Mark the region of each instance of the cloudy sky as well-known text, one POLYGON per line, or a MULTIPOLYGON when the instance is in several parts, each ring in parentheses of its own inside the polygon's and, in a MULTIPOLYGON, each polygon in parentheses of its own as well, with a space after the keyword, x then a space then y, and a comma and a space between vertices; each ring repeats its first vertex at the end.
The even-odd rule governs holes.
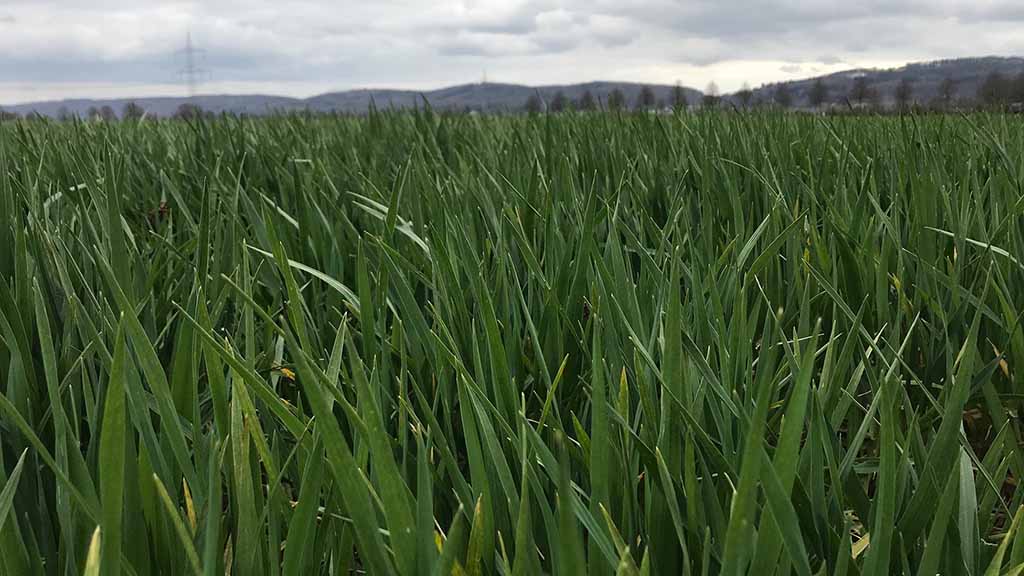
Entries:
POLYGON ((183 94, 184 40, 191 30, 203 73, 202 92, 265 92, 300 96, 353 87, 394 87, 422 89, 482 80, 539 85, 601 79, 684 84, 703 89, 712 80, 725 91, 776 80, 798 78, 853 67, 889 67, 912 61, 974 55, 1023 55, 1024 0, 369 0, 210 0, 203 2, 152 0, 0 0, 0 104, 54 98, 183 94))

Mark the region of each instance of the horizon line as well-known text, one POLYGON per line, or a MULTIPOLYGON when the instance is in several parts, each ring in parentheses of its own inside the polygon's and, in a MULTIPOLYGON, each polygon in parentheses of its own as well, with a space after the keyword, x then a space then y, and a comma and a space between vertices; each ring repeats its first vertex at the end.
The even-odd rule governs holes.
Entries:
MULTIPOLYGON (((90 97, 86 96, 34 99, 4 103, 0 103, 0 108, 59 104, 85 101, 98 102, 128 102, 148 100, 183 100, 224 97, 253 97, 276 98, 298 102, 303 102, 334 94, 366 92, 401 92, 421 95, 461 87, 490 85, 538 89, 566 88, 600 84, 614 84, 659 87, 670 87, 681 86, 685 89, 701 94, 706 92, 685 83, 645 82, 630 80, 592 80, 560 84, 532 84, 486 80, 482 81, 456 83, 421 89, 412 88, 377 86, 359 86, 321 90, 306 96, 293 96, 271 91, 236 91, 230 90, 202 92, 191 95, 181 93, 167 94, 143 94, 128 96, 90 97)), ((950 62, 992 59, 1013 60, 1024 60, 1024 55, 989 55, 971 56, 915 61, 909 61, 896 67, 854 67, 824 74, 814 74, 786 80, 764 82, 750 89, 756 90, 779 84, 787 84, 863 71, 898 71, 912 66, 950 62)), ((97 82, 93 85, 113 85, 122 84, 126 86, 139 85, 152 87, 182 88, 178 83, 157 83, 119 82, 107 83, 97 82)), ((743 88, 721 93, 720 96, 736 95, 743 88)), ((58 84, 60 82, 44 82, 37 85, 58 84)), ((229 81, 225 83, 244 83, 248 81, 229 81)), ((252 80, 253 85, 264 82, 252 80)), ((6 84, 21 84, 15 81, 6 84)), ((6 82, 0 82, 1 87, 6 82)))

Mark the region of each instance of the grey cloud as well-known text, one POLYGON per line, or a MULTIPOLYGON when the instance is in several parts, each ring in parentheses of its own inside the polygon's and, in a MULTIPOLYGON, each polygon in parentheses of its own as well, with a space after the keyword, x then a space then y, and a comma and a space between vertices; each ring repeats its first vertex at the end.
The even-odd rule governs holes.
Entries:
MULTIPOLYGON (((108 61, 89 58, 26 58, 7 62, 0 70, 0 81, 16 82, 48 82, 57 78, 62 82, 113 82, 120 81, 166 83, 182 82, 183 59, 175 57, 156 57, 135 59, 113 64, 108 61)), ((260 59, 244 54, 221 54, 211 59, 199 59, 200 79, 205 82, 216 80, 260 80, 270 69, 275 77, 283 79, 299 79, 301 75, 291 72, 284 62, 260 59)))
POLYGON ((628 19, 613 17, 603 14, 590 14, 583 25, 591 39, 599 45, 612 48, 622 47, 632 43, 639 33, 636 23, 628 19))
POLYGON ((967 22, 981 22, 993 20, 1007 21, 1024 21, 1024 3, 1014 0, 1010 1, 983 3, 967 3, 963 6, 959 6, 955 14, 957 19, 967 22))
POLYGON ((468 39, 454 39, 441 44, 438 49, 439 53, 446 56, 461 57, 486 57, 492 55, 493 53, 486 44, 468 39))
POLYGON ((579 40, 570 36, 548 36, 536 40, 535 45, 538 53, 549 54, 558 54, 570 51, 579 45, 579 40))
POLYGON ((560 54, 571 50, 578 45, 578 39, 569 36, 561 37, 554 36, 536 37, 519 37, 503 34, 473 34, 442 41, 438 46, 438 52, 443 55, 463 57, 496 58, 515 56, 539 56, 560 54))
MULTIPOLYGON (((487 34, 528 35, 536 31, 538 27, 538 15, 557 7, 558 3, 550 0, 528 0, 524 2, 512 2, 505 4, 512 8, 496 9, 479 9, 462 14, 448 21, 435 22, 427 23, 431 27, 438 27, 470 33, 487 34)), ((459 3, 464 5, 468 3, 459 3)))
POLYGON ((517 15, 517 17, 511 18, 505 20, 492 22, 484 22, 467 25, 461 29, 479 33, 520 35, 532 33, 536 29, 536 23, 534 19, 531 15, 517 15))
MULTIPOLYGON (((876 0, 840 3, 833 0, 743 0, 724 2, 713 0, 639 0, 626 5, 608 0, 597 0, 596 5, 606 13, 630 20, 649 34, 653 30, 681 39, 693 38, 718 39, 731 47, 721 55, 722 60, 771 58, 812 60, 822 45, 837 47, 855 54, 877 52, 878 43, 884 42, 886 47, 901 49, 895 54, 918 53, 920 58, 939 57, 922 48, 929 44, 927 28, 959 21, 963 50, 977 49, 976 36, 967 28, 980 25, 1003 26, 1024 15, 1024 3, 1009 0, 974 4, 956 0, 906 0, 899 2, 876 0)), ((845 59, 833 53, 825 64, 836 64, 845 59)), ((718 61, 705 55, 693 62, 706 64, 718 61)), ((1024 52, 1024 34, 1016 45, 1024 52)), ((947 38, 943 42, 948 46, 951 39, 947 38)))
POLYGON ((630 45, 634 42, 634 37, 627 35, 594 34, 593 39, 602 46, 608 48, 619 48, 630 45))
POLYGON ((677 2, 670 0, 642 0, 639 6, 617 6, 610 9, 611 13, 641 22, 650 27, 661 28, 674 32, 698 37, 739 38, 767 34, 785 33, 803 27, 839 19, 848 20, 872 14, 872 7, 863 3, 849 3, 839 6, 824 6, 822 2, 794 2, 782 0, 718 2, 711 0, 697 0, 686 2, 677 2))
POLYGON ((178 52, 188 29, 205 51, 202 62, 215 80, 274 82, 324 81, 344 85, 425 85, 476 79, 483 67, 496 79, 528 83, 606 78, 673 82, 689 72, 700 78, 692 83, 701 86, 733 62, 772 62, 758 71, 762 76, 806 74, 836 66, 1024 51, 1024 3, 1020 0, 869 0, 838 2, 834 0, 397 0, 217 0, 0 0, 0 81, 49 82, 97 80, 107 82, 174 82, 182 63, 178 52))

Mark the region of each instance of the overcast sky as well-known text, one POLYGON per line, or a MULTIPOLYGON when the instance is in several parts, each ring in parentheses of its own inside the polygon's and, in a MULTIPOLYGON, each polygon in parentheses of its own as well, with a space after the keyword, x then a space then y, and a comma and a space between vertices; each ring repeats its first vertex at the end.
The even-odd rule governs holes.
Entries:
POLYGON ((353 87, 394 87, 424 89, 482 80, 531 84, 565 83, 600 79, 683 84, 702 89, 713 80, 725 91, 772 81, 805 77, 852 67, 890 67, 913 61, 963 56, 1024 54, 1024 0, 540 0, 363 0, 213 0, 202 2, 151 0, 0 0, 0 104, 54 98, 183 94, 183 49, 187 32, 191 31, 204 74, 201 92, 259 92, 301 96, 353 87))

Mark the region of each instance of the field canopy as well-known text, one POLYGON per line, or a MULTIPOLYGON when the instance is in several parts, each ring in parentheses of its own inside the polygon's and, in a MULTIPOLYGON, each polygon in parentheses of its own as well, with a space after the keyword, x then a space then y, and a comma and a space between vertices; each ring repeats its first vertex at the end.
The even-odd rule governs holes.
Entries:
POLYGON ((353 117, 58 123, 40 120, 0 123, 0 573, 7 574, 527 574, 1017 574, 1024 559, 1024 532, 1014 520, 1024 495, 1019 412, 1024 393, 1024 118, 1008 116, 819 117, 771 112, 680 115, 582 114, 487 117, 417 111, 353 117))

